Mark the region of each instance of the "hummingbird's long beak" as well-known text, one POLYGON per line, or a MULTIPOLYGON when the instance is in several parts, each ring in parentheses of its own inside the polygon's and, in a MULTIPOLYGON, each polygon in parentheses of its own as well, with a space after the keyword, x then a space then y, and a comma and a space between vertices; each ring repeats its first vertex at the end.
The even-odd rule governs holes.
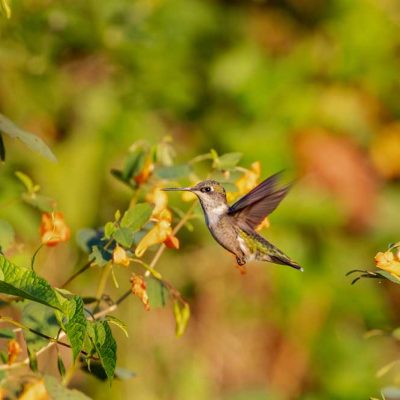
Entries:
POLYGON ((192 188, 190 187, 183 187, 181 188, 164 188, 161 190, 166 191, 192 191, 192 188))

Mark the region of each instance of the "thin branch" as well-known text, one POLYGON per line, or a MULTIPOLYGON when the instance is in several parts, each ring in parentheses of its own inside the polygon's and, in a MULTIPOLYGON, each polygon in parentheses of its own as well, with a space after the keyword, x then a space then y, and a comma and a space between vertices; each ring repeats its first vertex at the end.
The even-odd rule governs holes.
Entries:
POLYGON ((60 288, 64 288, 76 278, 85 271, 90 268, 91 264, 91 261, 89 261, 85 264, 77 271, 63 283, 60 287, 60 288))

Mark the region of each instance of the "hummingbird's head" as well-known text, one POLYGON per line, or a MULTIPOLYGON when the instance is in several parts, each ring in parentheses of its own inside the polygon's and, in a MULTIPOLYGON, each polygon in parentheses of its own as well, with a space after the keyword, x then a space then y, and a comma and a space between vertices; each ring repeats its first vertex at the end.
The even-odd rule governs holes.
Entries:
POLYGON ((166 188, 162 190, 169 191, 189 191, 195 194, 199 199, 205 211, 210 211, 215 208, 227 205, 226 194, 224 187, 218 182, 213 180, 206 180, 199 183, 192 187, 174 188, 166 188))

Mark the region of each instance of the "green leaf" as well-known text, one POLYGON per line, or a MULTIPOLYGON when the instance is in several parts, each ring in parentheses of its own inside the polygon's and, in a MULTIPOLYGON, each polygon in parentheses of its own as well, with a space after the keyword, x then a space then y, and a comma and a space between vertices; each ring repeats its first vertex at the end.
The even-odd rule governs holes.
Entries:
POLYGON ((88 324, 88 328, 87 332, 89 336, 102 365, 106 373, 108 380, 111 382, 113 378, 116 365, 116 357, 117 345, 114 338, 113 338, 111 330, 107 321, 96 321, 88 324))
POLYGON ((73 390, 69 389, 64 386, 54 377, 49 375, 44 375, 44 383, 47 391, 51 399, 64 400, 92 400, 88 396, 77 390, 73 390))
POLYGON ((153 208, 149 204, 145 203, 140 203, 127 210, 124 214, 121 221, 121 228, 128 228, 132 234, 139 230, 149 219, 152 213, 153 208))
POLYGON ((238 152, 234 152, 230 153, 227 153, 219 157, 215 158, 214 159, 213 167, 217 169, 226 170, 232 169, 232 168, 236 167, 242 157, 242 154, 238 152))
POLYGON ((64 302, 61 302, 57 294, 47 281, 40 277, 33 271, 15 265, 11 263, 2 255, 0 255, 0 293, 16 296, 31 300, 59 310, 63 311, 64 302))
POLYGON ((67 322, 65 324, 65 331, 71 345, 73 356, 73 361, 75 361, 80 353, 83 347, 84 340, 86 333, 87 321, 84 314, 84 306, 82 298, 78 296, 75 296, 69 301, 66 313, 67 322))
POLYGON ((32 193, 33 193, 39 190, 41 188, 37 185, 35 185, 33 181, 29 176, 24 173, 20 171, 16 171, 15 174, 16 176, 26 188, 27 192, 32 193))
POLYGON ((61 377, 64 377, 66 372, 65 366, 62 358, 60 354, 58 352, 57 359, 57 366, 59 373, 61 377))
POLYGON ((0 338, 3 339, 11 339, 15 338, 15 334, 12 329, 5 328, 1 328, 0 331, 0 338))
POLYGON ((14 230, 12 226, 9 222, 0 219, 0 247, 3 251, 10 247, 12 243, 13 243, 15 238, 15 234, 14 230))
POLYGON ((178 301, 174 301, 174 308, 173 306, 174 315, 176 323, 176 336, 179 337, 183 335, 186 329, 188 322, 190 318, 190 308, 188 303, 185 303, 182 308, 180 304, 178 301))
POLYGON ((189 165, 184 164, 182 165, 178 165, 156 168, 155 173, 159 178, 168 180, 172 180, 184 178, 191 174, 191 170, 189 166, 189 165))
POLYGON ((5 158, 6 156, 4 143, 1 133, 0 134, 0 161, 5 161, 5 158))
MULTIPOLYGON (((55 156, 47 145, 37 136, 31 133, 26 132, 18 127, 10 120, 4 116, 5 115, 0 114, 0 131, 1 131, 9 136, 13 139, 17 139, 24 143, 27 147, 43 156, 44 157, 54 162, 58 161, 55 156)), ((5 6, 5 0, 0 0, 4 9, 5 6)))
POLYGON ((162 283, 158 279, 150 278, 146 280, 147 289, 147 293, 149 298, 150 306, 154 308, 164 307, 168 298, 168 291, 162 283))
POLYGON ((8 0, 0 0, 0 7, 2 11, 6 17, 6 18, 10 18, 11 16, 11 8, 10 8, 8 0))
POLYGON ((122 177, 125 181, 129 181, 130 180, 140 172, 144 164, 146 154, 143 150, 139 149, 137 149, 137 150, 130 154, 128 156, 125 163, 122 173, 122 177))
POLYGON ((113 237, 118 243, 127 248, 131 247, 133 242, 133 234, 130 228, 122 227, 120 227, 114 232, 113 237))
POLYGON ((108 315, 106 316, 106 320, 110 323, 115 325, 121 329, 127 337, 129 337, 128 332, 128 328, 126 324, 124 322, 114 316, 108 315))
POLYGON ((114 232, 115 232, 116 228, 114 222, 107 222, 104 227, 104 236, 106 239, 110 239, 114 232))
POLYGON ((93 246, 92 249, 92 251, 89 256, 89 260, 93 262, 92 263, 100 267, 103 267, 108 264, 109 260, 107 260, 104 258, 102 253, 98 247, 99 246, 93 246))
POLYGON ((55 209, 56 203, 56 201, 50 197, 41 195, 36 193, 23 193, 22 196, 23 201, 24 201, 28 204, 44 212, 51 212, 55 209))
POLYGON ((377 274, 393 282, 393 283, 400 284, 400 279, 397 277, 388 272, 379 270, 380 271, 376 271, 377 274))

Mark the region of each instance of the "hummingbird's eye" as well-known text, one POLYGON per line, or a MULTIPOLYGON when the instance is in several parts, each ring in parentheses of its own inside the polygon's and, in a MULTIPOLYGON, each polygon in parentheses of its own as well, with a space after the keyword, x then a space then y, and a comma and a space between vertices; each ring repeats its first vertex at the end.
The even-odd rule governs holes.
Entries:
POLYGON ((206 193, 211 192, 212 189, 210 189, 212 188, 207 186, 200 189, 200 191, 204 193, 206 192, 208 192, 206 193))

